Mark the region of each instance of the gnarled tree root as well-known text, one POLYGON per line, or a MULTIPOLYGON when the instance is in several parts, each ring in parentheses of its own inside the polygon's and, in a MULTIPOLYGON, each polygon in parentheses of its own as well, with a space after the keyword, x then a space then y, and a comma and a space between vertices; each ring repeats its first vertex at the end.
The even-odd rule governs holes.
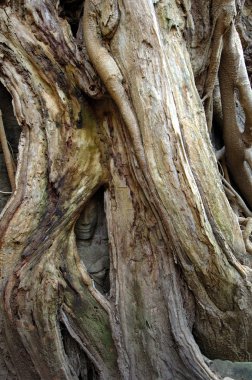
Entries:
POLYGON ((247 74, 241 47, 239 36, 235 28, 234 24, 232 24, 225 36, 219 73, 219 78, 223 115, 223 135, 225 147, 225 154, 227 166, 229 170, 233 180, 250 209, 252 209, 252 168, 249 161, 246 159, 250 157, 249 151, 251 148, 251 134, 252 122, 251 118, 252 112, 252 104, 251 99, 252 95, 247 74), (246 119, 245 124, 244 132, 240 131, 237 121, 235 98, 235 89, 238 90, 246 119))

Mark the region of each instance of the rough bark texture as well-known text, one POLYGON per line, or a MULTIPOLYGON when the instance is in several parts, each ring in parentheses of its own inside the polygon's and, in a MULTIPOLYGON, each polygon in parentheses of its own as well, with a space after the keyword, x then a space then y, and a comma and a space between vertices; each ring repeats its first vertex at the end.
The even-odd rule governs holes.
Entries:
MULTIPOLYGON (((0 102, 6 134, 12 148, 15 162, 19 138, 15 189, 5 205, 7 194, 1 193, 0 250, 1 283, 0 288, 0 344, 3 354, 0 359, 0 379, 63 379, 137 379, 206 380, 219 378, 208 365, 203 356, 236 361, 250 361, 252 353, 252 308, 251 187, 252 97, 249 79, 251 75, 251 4, 232 0, 160 1, 105 0, 65 1, 10 0, 0 2, 0 102), (217 164, 214 149, 222 160, 217 164), (15 117, 10 106, 11 95, 15 117)), ((0 191, 11 192, 4 155, 0 151, 1 167, 0 191)))

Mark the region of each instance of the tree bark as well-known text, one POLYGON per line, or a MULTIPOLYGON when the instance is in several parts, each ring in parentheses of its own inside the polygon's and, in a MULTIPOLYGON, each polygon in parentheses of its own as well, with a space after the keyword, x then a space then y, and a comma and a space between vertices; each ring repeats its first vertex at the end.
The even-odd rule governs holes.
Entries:
POLYGON ((252 352, 252 277, 250 244, 251 206, 251 90, 237 28, 240 9, 238 2, 227 0, 221 2, 200 0, 191 5, 185 0, 179 4, 175 1, 85 0, 84 5, 79 1, 22 0, 18 2, 6 1, 0 3, 0 80, 12 96, 15 115, 22 130, 20 137, 15 189, 1 213, 0 226, 0 252, 1 284, 0 289, 1 325, 0 342, 3 352, 0 366, 2 379, 177 379, 219 379, 208 366, 202 354, 208 357, 249 362, 252 352), (229 187, 233 198, 236 193, 238 198, 229 204, 210 138, 217 119, 220 124, 219 136, 223 132, 226 168, 232 178, 229 187), (107 266, 105 226, 101 227, 95 247, 93 238, 103 203, 100 198, 104 198, 110 257, 110 291, 105 285, 107 266), (241 119, 237 122, 236 102, 243 111, 241 119), (202 39, 198 30, 203 19, 205 27, 202 39), (230 35, 235 36, 235 49, 230 44, 230 35), (88 264, 88 253, 98 259, 88 264), (243 234, 238 217, 247 226, 243 234), (217 114, 215 105, 219 102, 223 109, 217 114), (216 96, 219 83, 220 95, 216 96))

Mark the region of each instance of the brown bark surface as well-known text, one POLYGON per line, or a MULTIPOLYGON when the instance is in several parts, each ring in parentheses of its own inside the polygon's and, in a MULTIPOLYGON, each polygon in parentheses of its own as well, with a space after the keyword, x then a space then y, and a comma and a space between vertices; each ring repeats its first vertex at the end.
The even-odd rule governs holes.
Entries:
MULTIPOLYGON (((250 83, 251 6, 249 2, 208 0, 188 1, 107 0, 63 1, 11 0, 0 2, 0 81, 0 107, 7 139, 5 146, 12 155, 7 141, 21 125, 15 184, 0 217, 0 345, 3 354, 0 359, 0 379, 16 380, 53 379, 141 379, 204 380, 220 378, 208 366, 204 357, 250 362, 252 353, 252 298, 251 187, 252 97, 250 83), (15 117, 10 112, 10 99, 11 95, 15 117)), ((11 190, 6 170, 0 188, 2 205, 11 190)), ((13 141, 13 160, 16 161, 17 137, 13 141)), ((0 152, 1 168, 7 166, 5 155, 0 152)))

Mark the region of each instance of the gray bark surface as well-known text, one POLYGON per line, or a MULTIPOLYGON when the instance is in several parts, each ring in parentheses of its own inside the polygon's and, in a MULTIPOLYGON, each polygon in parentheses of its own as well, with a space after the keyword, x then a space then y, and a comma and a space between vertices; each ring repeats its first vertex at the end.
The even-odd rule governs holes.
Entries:
POLYGON ((0 379, 11 380, 47 379, 74 380, 122 379, 209 380, 233 375, 210 365, 206 358, 250 362, 252 353, 252 221, 251 176, 252 110, 251 73, 252 13, 250 1, 218 0, 177 1, 173 0, 107 0, 11 1, 0 1, 0 107, 9 148, 16 163, 15 186, 12 190, 5 157, 0 150, 0 271, 1 275, 0 290, 0 379))

